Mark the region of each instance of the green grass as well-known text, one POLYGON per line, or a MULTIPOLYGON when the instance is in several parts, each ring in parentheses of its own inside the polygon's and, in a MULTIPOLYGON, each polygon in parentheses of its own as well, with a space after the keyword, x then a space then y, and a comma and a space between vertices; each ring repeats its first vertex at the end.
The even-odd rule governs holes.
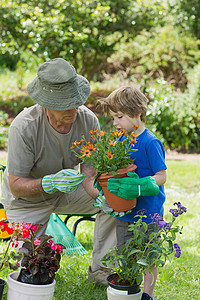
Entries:
POLYGON ((178 259, 172 257, 172 260, 162 269, 160 269, 155 289, 155 298, 158 300, 166 300, 168 299, 173 300, 192 299, 199 300, 200 298, 200 284, 199 280, 200 266, 200 248, 199 244, 200 236, 199 228, 200 222, 200 206, 198 205, 200 196, 199 185, 200 187, 200 175, 199 170, 200 166, 200 162, 167 161, 168 172, 167 170, 168 177, 165 190, 167 197, 165 205, 165 214, 166 218, 169 217, 168 211, 172 206, 174 202, 179 201, 185 206, 187 207, 187 213, 183 215, 177 220, 183 227, 183 234, 179 236, 178 242, 182 250, 182 256, 178 259))
MULTIPOLYGON (((154 294, 155 300, 200 300, 200 284, 199 280, 200 268, 200 245, 199 247, 200 233, 199 229, 200 223, 200 208, 199 203, 200 193, 199 189, 200 183, 200 161, 195 162, 173 161, 167 160, 168 171, 167 172, 168 176, 165 190, 167 197, 165 205, 165 216, 168 220, 170 216, 168 212, 174 202, 179 201, 188 209, 186 214, 179 217, 178 223, 183 226, 183 234, 179 236, 178 242, 182 250, 181 258, 177 259, 172 256, 171 261, 166 264, 164 268, 160 268, 154 294)), ((89 300, 95 299, 102 300, 107 299, 106 292, 106 287, 100 287, 88 282, 86 278, 88 267, 91 262, 92 246, 94 223, 85 221, 78 225, 76 236, 89 253, 83 256, 76 256, 72 257, 62 256, 61 267, 56 275, 56 284, 54 296, 54 300, 62 299, 73 300, 89 300)), ((69 228, 72 230, 73 222, 78 218, 74 217, 69 220, 69 228)), ((1 277, 5 279, 10 271, 8 269, 1 273, 1 277)), ((3 300, 6 300, 6 288, 4 289, 3 300)))

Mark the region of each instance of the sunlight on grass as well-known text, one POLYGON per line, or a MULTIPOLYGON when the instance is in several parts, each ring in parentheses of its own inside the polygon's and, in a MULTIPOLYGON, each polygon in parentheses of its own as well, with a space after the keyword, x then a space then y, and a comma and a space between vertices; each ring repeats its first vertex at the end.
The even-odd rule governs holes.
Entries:
MULTIPOLYGON (((0 73, 0 81, 1 83, 0 88, 0 92, 4 91, 5 90, 13 90, 18 91, 17 83, 18 77, 16 76, 18 76, 16 71, 11 71, 7 69, 0 73)), ((23 76, 23 87, 26 88, 26 87, 30 81, 31 81, 35 78, 37 74, 37 69, 35 72, 27 70, 25 70, 23 76)))

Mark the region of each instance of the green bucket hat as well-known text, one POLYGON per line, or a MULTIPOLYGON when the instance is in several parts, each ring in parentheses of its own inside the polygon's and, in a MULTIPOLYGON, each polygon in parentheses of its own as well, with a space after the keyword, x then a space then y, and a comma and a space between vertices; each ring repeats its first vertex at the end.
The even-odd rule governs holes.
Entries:
POLYGON ((34 101, 43 107, 54 110, 68 110, 83 105, 86 101, 90 93, 90 85, 87 79, 82 76, 77 74, 75 69, 70 63, 65 60, 61 58, 56 58, 48 61, 42 64, 38 69, 37 73, 37 77, 27 86, 27 90, 30 97, 34 101))

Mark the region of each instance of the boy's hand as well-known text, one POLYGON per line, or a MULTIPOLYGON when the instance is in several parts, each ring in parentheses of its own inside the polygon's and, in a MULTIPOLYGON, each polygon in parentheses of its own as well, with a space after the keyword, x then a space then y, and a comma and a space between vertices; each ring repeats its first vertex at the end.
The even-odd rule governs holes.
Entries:
POLYGON ((145 177, 141 178, 135 173, 131 172, 127 172, 128 177, 120 178, 112 178, 108 180, 107 187, 110 192, 118 196, 128 200, 139 197, 140 196, 149 196, 158 195, 159 191, 159 188, 154 178, 150 176, 145 177))
POLYGON ((42 178, 41 182, 42 188, 46 193, 51 194, 56 193, 54 192, 59 191, 65 193, 69 193, 74 192, 85 178, 86 176, 83 174, 79 174, 79 172, 75 170, 71 169, 64 169, 55 174, 47 175, 42 178))

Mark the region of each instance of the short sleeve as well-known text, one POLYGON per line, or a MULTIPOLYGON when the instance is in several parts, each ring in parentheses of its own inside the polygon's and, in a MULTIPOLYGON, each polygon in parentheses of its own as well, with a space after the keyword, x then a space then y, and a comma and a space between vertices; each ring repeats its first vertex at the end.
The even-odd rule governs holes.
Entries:
POLYGON ((34 160, 34 156, 33 152, 31 148, 31 144, 27 137, 24 135, 20 134, 19 130, 15 127, 11 126, 9 130, 8 149, 8 164, 7 162, 8 173, 9 173, 16 176, 25 177, 29 176, 31 168, 32 168, 34 160))
POLYGON ((154 174, 162 170, 168 169, 165 163, 165 152, 162 142, 157 139, 153 139, 148 146, 147 151, 147 157, 151 168, 154 174))

